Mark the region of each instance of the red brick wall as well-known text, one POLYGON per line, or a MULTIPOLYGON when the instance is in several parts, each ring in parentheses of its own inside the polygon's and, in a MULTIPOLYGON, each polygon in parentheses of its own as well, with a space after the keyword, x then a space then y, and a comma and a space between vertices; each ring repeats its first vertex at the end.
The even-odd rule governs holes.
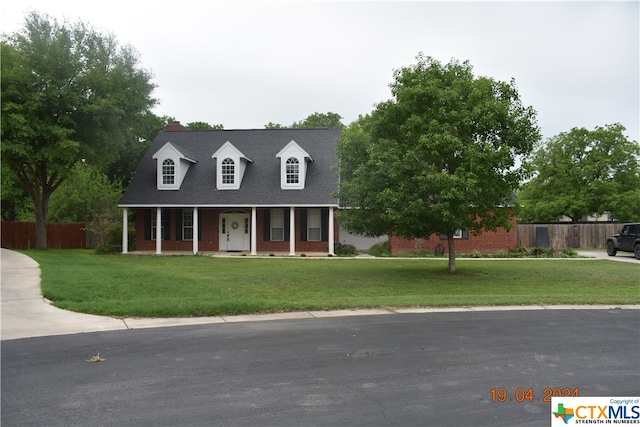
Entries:
MULTIPOLYGON (((202 235, 198 245, 199 252, 213 252, 219 250, 219 214, 225 211, 221 209, 200 208, 198 212, 202 235)), ((289 252, 289 241, 263 241, 264 221, 263 209, 257 209, 257 252, 289 252)), ((143 251, 155 251, 156 245, 155 240, 145 240, 144 209, 135 209, 136 250, 143 251)), ((162 251, 192 251, 193 245, 191 241, 182 241, 176 240, 175 220, 176 210, 170 208, 170 240, 162 240, 162 251)), ((328 241, 323 241, 300 241, 299 229, 301 210, 296 208, 296 243, 296 253, 315 252, 328 252, 328 241)), ((338 243, 339 229, 338 220, 334 217, 334 241, 338 243)), ((155 215, 155 210, 152 210, 152 215, 155 215)))
MULTIPOLYGON (((218 214, 220 210, 216 209, 199 209, 198 213, 201 226, 201 238, 198 242, 198 250, 201 252, 214 251, 218 251, 219 244, 218 231, 218 214)), ((162 251, 193 251, 193 241, 176 240, 175 217, 176 213, 176 209, 170 209, 170 240, 162 240, 162 251)), ((136 246, 136 250, 143 251, 155 251, 156 245, 155 240, 145 240, 145 236, 144 209, 136 209, 135 214, 136 246)), ((151 213, 155 216, 155 208, 151 213)))
MULTIPOLYGON (((501 228, 494 232, 485 232, 475 237, 471 232, 468 239, 455 239, 456 254, 469 253, 476 251, 483 253, 495 253, 502 250, 508 251, 517 247, 517 232, 515 227, 509 231, 501 228)), ((408 240, 395 236, 391 236, 389 240, 391 250, 393 254, 416 253, 416 240, 408 240)), ((433 235, 428 239, 423 239, 421 246, 421 252, 426 252, 433 253, 438 244, 443 244, 446 253, 448 250, 448 244, 446 239, 441 239, 439 235, 433 235)))

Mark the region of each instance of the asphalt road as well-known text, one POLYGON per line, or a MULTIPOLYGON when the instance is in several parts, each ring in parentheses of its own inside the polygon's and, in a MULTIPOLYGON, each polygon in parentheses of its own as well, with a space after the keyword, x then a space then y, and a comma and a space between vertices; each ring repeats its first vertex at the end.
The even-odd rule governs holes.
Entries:
POLYGON ((389 426, 542 426, 550 424, 550 403, 544 402, 548 388, 578 389, 579 396, 640 396, 640 310, 604 310, 536 310, 406 314, 214 324, 195 326, 112 331, 9 340, 2 341, 2 426, 184 426, 188 425, 229 426, 261 425, 278 426, 389 426), (504 387, 508 399, 502 403, 492 401, 491 390, 504 387), (532 390, 534 400, 524 399, 519 389, 532 390), (89 362, 95 355, 105 360, 89 362))

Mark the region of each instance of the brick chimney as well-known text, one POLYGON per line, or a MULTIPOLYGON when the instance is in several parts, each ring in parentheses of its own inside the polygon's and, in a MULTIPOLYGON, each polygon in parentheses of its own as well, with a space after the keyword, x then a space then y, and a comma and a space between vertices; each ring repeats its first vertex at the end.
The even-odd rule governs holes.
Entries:
POLYGON ((185 126, 181 125, 179 121, 175 121, 174 123, 167 124, 164 129, 166 131, 187 131, 189 130, 185 126))

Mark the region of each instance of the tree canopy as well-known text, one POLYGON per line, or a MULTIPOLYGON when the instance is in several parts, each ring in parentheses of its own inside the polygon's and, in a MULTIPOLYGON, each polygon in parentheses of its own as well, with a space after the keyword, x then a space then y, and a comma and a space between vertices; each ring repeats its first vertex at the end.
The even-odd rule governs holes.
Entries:
POLYGON ((33 203, 23 187, 18 180, 14 172, 10 169, 6 167, 0 167, 1 174, 0 179, 0 193, 2 220, 9 221, 21 220, 22 221, 33 220, 34 216, 33 211, 33 203))
POLYGON ((625 128, 620 123, 592 129, 574 128, 571 131, 554 136, 537 149, 527 164, 534 171, 535 177, 524 186, 519 196, 523 205, 522 219, 530 221, 554 221, 563 216, 569 217, 574 223, 589 215, 610 212, 614 218, 624 222, 640 220, 640 146, 637 142, 631 141, 624 135, 625 128))
POLYGON ((137 54, 130 46, 120 47, 112 35, 99 33, 80 22, 60 24, 54 19, 31 12, 26 18, 23 30, 8 36, 2 35, 1 93, 2 97, 2 163, 10 168, 33 201, 36 223, 36 248, 46 249, 46 226, 50 195, 63 183, 76 163, 83 159, 93 164, 105 166, 116 158, 121 147, 139 137, 135 132, 156 102, 151 95, 155 87, 148 72, 139 67, 137 54))
POLYGON ((420 54, 416 64, 396 70, 391 85, 392 99, 380 103, 370 115, 362 117, 346 128, 338 148, 340 161, 340 183, 337 195, 345 208, 340 214, 342 224, 351 231, 369 235, 391 234, 410 239, 426 238, 435 233, 448 236, 449 272, 455 272, 455 249, 454 236, 458 230, 469 229, 475 234, 500 227, 511 228, 513 211, 508 208, 525 171, 517 166, 517 159, 529 154, 540 137, 535 111, 530 107, 523 106, 514 82, 500 82, 488 77, 475 77, 470 63, 452 60, 447 65, 420 54))
POLYGON ((197 122, 193 122, 187 123, 186 127, 190 130, 223 130, 224 128, 225 127, 221 124, 216 124, 212 125, 206 122, 200 121, 195 121, 197 122))
MULTIPOLYGON (((342 117, 338 114, 332 112, 322 113, 315 112, 303 120, 291 124, 288 128, 343 128, 344 126, 341 121, 342 117)), ((265 127, 265 129, 278 129, 288 127, 270 121, 265 127)))

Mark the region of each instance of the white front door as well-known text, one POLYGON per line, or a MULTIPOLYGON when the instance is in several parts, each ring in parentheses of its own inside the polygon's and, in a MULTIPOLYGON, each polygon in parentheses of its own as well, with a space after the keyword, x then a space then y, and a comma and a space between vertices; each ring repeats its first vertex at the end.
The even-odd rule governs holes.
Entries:
POLYGON ((222 214, 220 218, 220 250, 225 251, 240 251, 249 250, 250 233, 249 224, 249 215, 242 213, 234 213, 232 214, 222 214))

